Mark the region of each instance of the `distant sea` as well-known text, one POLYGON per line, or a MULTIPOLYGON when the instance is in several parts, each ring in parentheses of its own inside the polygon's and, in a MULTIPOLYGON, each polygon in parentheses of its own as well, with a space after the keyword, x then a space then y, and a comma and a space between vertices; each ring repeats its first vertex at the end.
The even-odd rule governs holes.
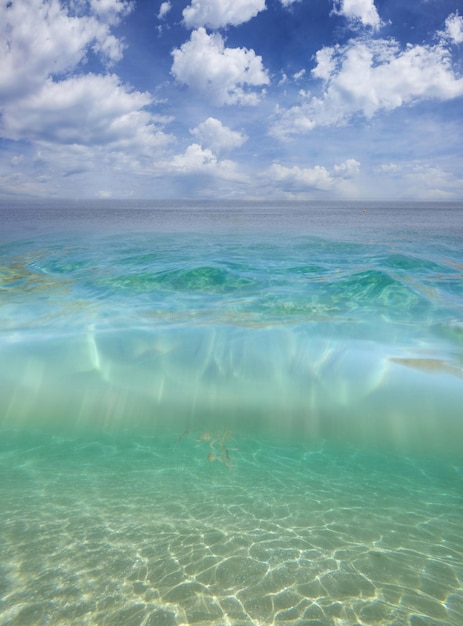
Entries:
POLYGON ((3 202, 0 208, 0 625, 257 626, 463 625, 463 203, 453 203, 65 202, 3 202))

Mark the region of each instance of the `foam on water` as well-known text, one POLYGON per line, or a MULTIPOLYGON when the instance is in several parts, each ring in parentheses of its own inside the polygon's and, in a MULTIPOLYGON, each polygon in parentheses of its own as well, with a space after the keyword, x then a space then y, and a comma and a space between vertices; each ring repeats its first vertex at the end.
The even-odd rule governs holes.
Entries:
POLYGON ((463 223, 461 207, 369 207, 366 214, 356 207, 315 207, 294 206, 109 208, 98 206, 96 212, 80 207, 63 214, 37 207, 5 212, 0 273, 0 350, 1 500, 0 624, 353 624, 463 624, 463 401, 463 223))

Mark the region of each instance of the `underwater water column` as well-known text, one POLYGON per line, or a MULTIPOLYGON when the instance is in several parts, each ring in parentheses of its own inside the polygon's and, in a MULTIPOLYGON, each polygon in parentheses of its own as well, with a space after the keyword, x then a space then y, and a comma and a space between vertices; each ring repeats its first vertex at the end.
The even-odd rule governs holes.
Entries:
POLYGON ((23 226, 1 242, 0 295, 0 594, 0 624, 224 626, 377 624, 460 626, 463 621, 463 456, 463 333, 462 253, 458 228, 432 235, 403 227, 404 215, 392 212, 401 227, 385 230, 392 209, 369 208, 370 229, 362 225, 365 214, 338 208, 324 213, 336 224, 347 217, 355 226, 350 233, 313 225, 313 213, 289 207, 284 223, 269 210, 251 208, 217 214, 185 213, 179 224, 160 210, 126 214, 121 228, 113 211, 98 217, 85 210, 85 224, 51 214, 47 228, 23 226))

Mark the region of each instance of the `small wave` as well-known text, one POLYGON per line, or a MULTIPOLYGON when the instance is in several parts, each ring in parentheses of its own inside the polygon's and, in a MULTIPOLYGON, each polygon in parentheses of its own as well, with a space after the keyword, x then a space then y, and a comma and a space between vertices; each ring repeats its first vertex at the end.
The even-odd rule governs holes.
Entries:
POLYGON ((423 302, 422 298, 415 293, 413 289, 401 281, 397 280, 387 273, 377 270, 368 270, 366 271, 354 274, 348 279, 340 282, 335 286, 334 291, 338 299, 344 301, 347 306, 354 309, 360 306, 364 306, 387 307, 391 309, 404 311, 413 309, 418 306, 423 302))
POLYGON ((419 258, 419 257, 397 253, 390 255, 381 262, 385 267, 409 272, 419 274, 425 272, 442 272, 446 270, 445 267, 429 259, 419 258))
POLYGON ((206 293, 216 294, 227 293, 253 286, 256 281, 250 278, 239 276, 221 268, 205 266, 186 270, 174 270, 158 273, 140 273, 124 275, 109 279, 110 285, 116 289, 130 289, 136 292, 144 292, 159 289, 171 291, 206 293))

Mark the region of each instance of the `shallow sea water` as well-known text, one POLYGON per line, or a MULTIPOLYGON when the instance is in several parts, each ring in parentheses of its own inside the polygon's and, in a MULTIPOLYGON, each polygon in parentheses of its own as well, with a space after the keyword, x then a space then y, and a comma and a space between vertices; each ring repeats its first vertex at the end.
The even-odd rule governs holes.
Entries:
POLYGON ((12 206, 2 209, 0 244, 0 624, 245 625, 296 624, 331 626, 369 624, 462 626, 463 614, 463 207, 456 205, 369 205, 103 204, 12 206))

